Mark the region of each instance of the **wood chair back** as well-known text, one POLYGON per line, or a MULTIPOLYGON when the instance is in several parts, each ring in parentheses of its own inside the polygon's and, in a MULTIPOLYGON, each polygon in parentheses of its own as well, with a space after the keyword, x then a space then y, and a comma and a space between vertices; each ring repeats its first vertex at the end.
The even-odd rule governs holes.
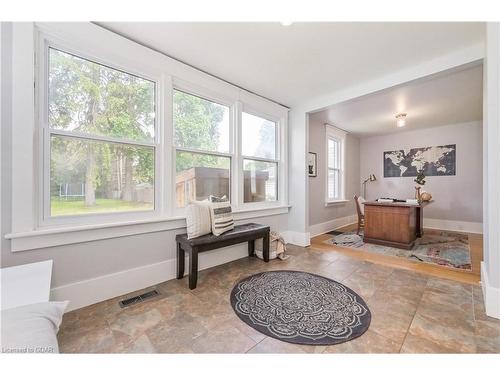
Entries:
POLYGON ((358 223, 357 234, 359 235, 361 228, 364 228, 364 215, 362 212, 359 200, 359 196, 355 195, 354 197, 354 201, 355 201, 358 218, 358 223))

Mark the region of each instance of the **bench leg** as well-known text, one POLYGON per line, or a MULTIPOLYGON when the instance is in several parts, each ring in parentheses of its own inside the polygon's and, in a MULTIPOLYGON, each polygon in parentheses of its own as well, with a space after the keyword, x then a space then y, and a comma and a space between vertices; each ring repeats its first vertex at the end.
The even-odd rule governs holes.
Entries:
POLYGON ((270 237, 269 232, 268 232, 264 235, 263 240, 263 257, 265 262, 269 262, 269 255, 270 237))
POLYGON ((185 269, 185 251, 181 248, 181 244, 177 242, 177 279, 182 279, 184 275, 185 269))
POLYGON ((254 256, 255 246, 255 240, 251 240, 249 241, 248 242, 248 256, 250 257, 254 256))
POLYGON ((189 256, 189 289, 195 289, 197 284, 198 262, 198 252, 196 249, 192 249, 189 256))

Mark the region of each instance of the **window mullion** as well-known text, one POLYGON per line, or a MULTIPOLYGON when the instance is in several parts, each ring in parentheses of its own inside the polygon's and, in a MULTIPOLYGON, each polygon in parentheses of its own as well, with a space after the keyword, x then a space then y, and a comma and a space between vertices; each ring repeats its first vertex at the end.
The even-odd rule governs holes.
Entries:
POLYGON ((184 147, 174 146, 175 151, 184 152, 199 154, 216 156, 225 157, 231 157, 234 156, 230 153, 226 153, 214 151, 210 151, 201 149, 199 149, 184 147))
POLYGON ((242 206, 244 193, 243 184, 244 179, 242 149, 241 127, 242 103, 239 101, 235 101, 233 108, 232 125, 231 129, 232 133, 232 151, 234 155, 232 167, 233 175, 233 181, 232 190, 234 198, 233 204, 237 210, 242 206))
POLYGON ((277 159, 271 159, 256 157, 252 156, 248 156, 242 155, 242 158, 246 160, 250 160, 257 161, 273 163, 277 163, 280 161, 277 159))
POLYGON ((82 139, 110 143, 114 143, 119 144, 140 146, 147 147, 156 147, 158 143, 152 142, 145 142, 126 139, 121 139, 110 137, 90 134, 72 131, 68 131, 64 130, 49 128, 50 135, 54 134, 56 135, 82 139))

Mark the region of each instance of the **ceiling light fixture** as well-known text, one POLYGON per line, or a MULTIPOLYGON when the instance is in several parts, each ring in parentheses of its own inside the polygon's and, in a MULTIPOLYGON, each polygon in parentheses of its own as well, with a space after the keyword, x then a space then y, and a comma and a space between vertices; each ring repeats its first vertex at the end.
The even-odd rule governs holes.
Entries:
POLYGON ((407 114, 405 113, 400 113, 395 116, 397 121, 397 123, 396 121, 397 127, 404 127, 406 124, 406 118, 407 114))
POLYGON ((284 21, 280 22, 282 26, 289 26, 294 22, 290 21, 284 21))

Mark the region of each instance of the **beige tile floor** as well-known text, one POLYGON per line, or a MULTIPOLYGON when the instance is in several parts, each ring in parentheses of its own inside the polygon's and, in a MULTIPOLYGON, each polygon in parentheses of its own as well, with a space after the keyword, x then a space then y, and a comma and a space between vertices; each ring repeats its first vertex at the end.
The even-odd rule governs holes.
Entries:
POLYGON ((157 285, 161 296, 126 308, 119 308, 118 301, 124 297, 109 300, 65 314, 59 334, 60 351, 64 353, 254 353, 489 353, 500 353, 500 321, 486 316, 480 287, 427 276, 411 271, 383 266, 352 258, 333 250, 322 250, 289 246, 290 257, 287 261, 274 260, 266 263, 256 258, 245 258, 200 272, 197 289, 190 291, 187 286, 187 279, 170 281, 157 285), (342 344, 329 346, 306 346, 285 343, 263 335, 239 320, 230 306, 229 297, 233 285, 241 278, 259 272, 278 269, 302 270, 322 275, 342 282, 364 298, 372 313, 372 322, 367 332, 358 338, 342 344))

